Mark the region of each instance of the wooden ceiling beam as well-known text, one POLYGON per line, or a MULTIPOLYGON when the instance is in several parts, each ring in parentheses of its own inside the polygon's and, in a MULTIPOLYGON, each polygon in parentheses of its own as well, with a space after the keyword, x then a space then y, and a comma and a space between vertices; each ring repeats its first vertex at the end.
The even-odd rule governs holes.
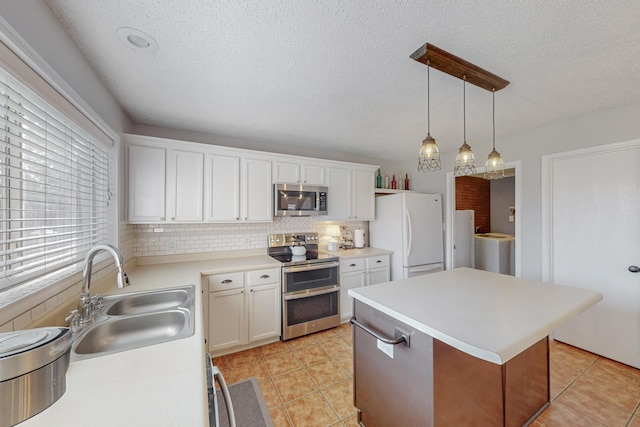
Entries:
POLYGON ((465 60, 447 52, 429 43, 426 43, 409 56, 415 60, 452 76, 461 79, 466 75, 466 81, 489 91, 497 91, 502 89, 508 85, 508 81, 473 64, 465 60))

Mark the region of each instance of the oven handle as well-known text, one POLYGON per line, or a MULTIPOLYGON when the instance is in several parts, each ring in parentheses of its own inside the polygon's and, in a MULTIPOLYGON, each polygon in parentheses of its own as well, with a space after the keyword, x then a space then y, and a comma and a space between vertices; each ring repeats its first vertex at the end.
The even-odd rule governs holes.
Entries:
POLYGON ((286 273, 305 271, 317 270, 329 268, 336 267, 340 265, 340 261, 334 261, 329 263, 321 263, 309 265, 295 266, 283 267, 283 272, 286 273))
POLYGON ((308 290, 298 291, 287 293, 283 295, 283 299, 286 301, 304 298, 317 296, 334 292, 340 292, 340 285, 334 285, 327 287, 320 288, 313 290, 308 290))

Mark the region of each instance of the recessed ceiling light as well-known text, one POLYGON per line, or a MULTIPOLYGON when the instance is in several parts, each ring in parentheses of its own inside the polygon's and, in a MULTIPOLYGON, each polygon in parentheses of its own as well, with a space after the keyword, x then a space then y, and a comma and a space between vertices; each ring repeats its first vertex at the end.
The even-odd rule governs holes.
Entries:
POLYGON ((158 49, 158 44, 155 39, 143 31, 129 27, 121 27, 116 31, 120 40, 128 47, 138 52, 149 53, 155 53, 158 49))

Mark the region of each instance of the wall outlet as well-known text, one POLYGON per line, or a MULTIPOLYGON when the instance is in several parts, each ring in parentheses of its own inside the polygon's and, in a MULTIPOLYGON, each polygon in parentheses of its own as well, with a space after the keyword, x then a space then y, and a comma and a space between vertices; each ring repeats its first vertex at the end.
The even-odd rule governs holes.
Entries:
POLYGON ((175 250, 177 245, 176 246, 176 241, 174 240, 170 240, 168 246, 170 250, 175 250))

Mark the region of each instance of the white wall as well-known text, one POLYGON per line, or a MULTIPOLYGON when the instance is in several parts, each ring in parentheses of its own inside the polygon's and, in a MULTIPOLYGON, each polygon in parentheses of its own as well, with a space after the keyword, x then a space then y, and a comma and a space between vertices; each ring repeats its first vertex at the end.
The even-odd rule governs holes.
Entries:
MULTIPOLYGON (((541 279, 542 236, 541 227, 541 159, 542 155, 619 142, 640 138, 640 102, 613 109, 594 113, 506 137, 499 136, 499 128, 496 140, 496 147, 506 162, 521 160, 522 195, 522 210, 515 215, 521 215, 522 227, 521 237, 522 243, 522 277, 536 279, 541 279)), ((439 192, 444 194, 446 190, 446 173, 452 170, 456 151, 449 151, 441 155, 444 170, 434 173, 414 173, 415 190, 425 192, 439 192)), ((476 159, 477 165, 483 165, 487 155, 491 150, 491 142, 483 143, 471 143, 476 159)), ((408 159, 403 166, 408 170, 415 170, 415 159, 408 159)))

